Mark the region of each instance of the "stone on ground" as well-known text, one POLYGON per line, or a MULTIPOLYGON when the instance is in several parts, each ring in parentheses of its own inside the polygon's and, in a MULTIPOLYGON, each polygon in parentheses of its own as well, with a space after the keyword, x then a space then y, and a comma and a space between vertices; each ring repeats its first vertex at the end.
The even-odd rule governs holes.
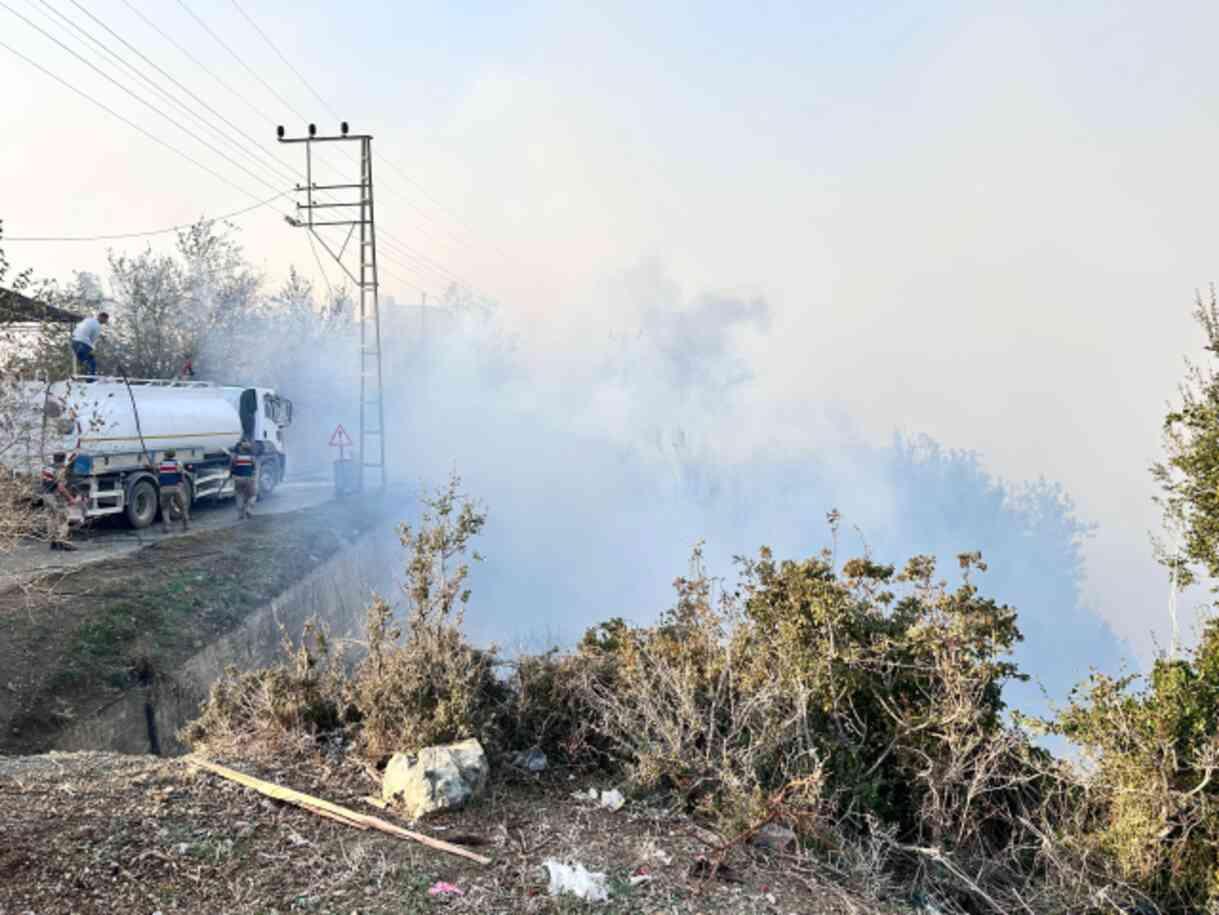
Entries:
POLYGON ((484 750, 475 738, 458 743, 424 748, 416 753, 395 753, 386 767, 383 778, 382 798, 415 819, 430 813, 458 808, 484 791, 489 773, 489 766, 484 750))

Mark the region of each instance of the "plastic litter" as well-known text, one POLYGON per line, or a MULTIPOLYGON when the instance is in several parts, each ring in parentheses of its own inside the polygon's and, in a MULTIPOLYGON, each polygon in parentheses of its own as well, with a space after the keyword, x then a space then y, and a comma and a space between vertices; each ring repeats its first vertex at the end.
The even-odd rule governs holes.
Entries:
POLYGON ((554 896, 569 894, 588 901, 607 901, 609 898, 607 874, 590 872, 581 864, 567 865, 548 859, 543 865, 547 869, 549 876, 549 895, 554 896))
POLYGON ((463 896, 464 892, 458 887, 452 884, 442 881, 438 881, 428 890, 428 894, 432 896, 463 896))
POLYGON ((600 802, 601 806, 613 811, 621 810, 625 803, 625 797, 616 789, 609 791, 602 791, 600 797, 600 802))
POLYGON ((546 756, 542 751, 534 749, 527 752, 519 752, 514 755, 513 760, 513 764, 519 768, 535 773, 545 771, 548 765, 548 760, 546 756))

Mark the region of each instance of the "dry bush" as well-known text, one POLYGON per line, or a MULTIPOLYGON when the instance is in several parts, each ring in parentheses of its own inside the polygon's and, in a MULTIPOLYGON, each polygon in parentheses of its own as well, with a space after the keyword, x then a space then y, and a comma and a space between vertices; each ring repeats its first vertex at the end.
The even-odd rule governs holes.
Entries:
POLYGON ((788 797, 786 816, 817 816, 821 793, 821 757, 808 727, 808 690, 788 691, 773 677, 746 685, 751 662, 741 654, 749 649, 736 636, 738 621, 731 597, 714 600, 714 583, 705 575, 700 549, 695 550, 691 577, 677 579, 678 602, 653 628, 632 628, 616 619, 587 634, 580 650, 587 656, 601 655, 613 662, 601 665, 600 675, 585 678, 585 694, 599 731, 612 746, 638 789, 675 791, 691 808, 716 813, 729 827, 740 828, 766 813, 768 794, 798 782, 800 798, 788 797))
POLYGON ((1138 898, 1093 861, 1062 841, 1057 830, 1064 818, 1077 811, 1081 795, 1072 774, 1005 720, 1001 685, 1020 674, 1008 658, 1019 636, 1014 611, 978 594, 970 575, 986 568, 978 554, 961 555, 962 584, 953 591, 936 579, 933 559, 915 556, 900 574, 867 558, 848 561, 838 573, 828 552, 809 560, 777 562, 766 548, 756 560, 739 560, 741 580, 730 592, 708 577, 696 548, 691 576, 677 580, 677 604, 653 627, 633 628, 615 620, 590 633, 582 648, 614 659, 606 675, 587 678, 585 692, 599 728, 638 789, 667 789, 686 805, 717 818, 729 841, 746 837, 769 821, 790 824, 824 865, 856 885, 871 884, 879 894, 898 885, 928 896, 945 912, 1097 912, 1098 891, 1107 888, 1110 900, 1138 898))
POLYGON ((352 696, 363 717, 358 743, 365 756, 376 763, 397 751, 413 751, 426 746, 476 737, 491 751, 499 746, 497 727, 501 708, 507 698, 505 686, 496 678, 494 654, 471 646, 458 625, 444 619, 426 620, 415 617, 404 637, 388 605, 378 599, 369 610, 369 653, 361 663, 352 686, 352 696))
POLYGON ((348 701, 349 687, 341 652, 335 649, 323 628, 310 620, 297 646, 284 639, 285 662, 271 667, 243 673, 231 666, 213 685, 199 717, 179 731, 179 739, 196 751, 217 755, 259 759, 308 755, 318 750, 318 739, 341 734, 358 719, 358 714, 348 701))
POLYGON ((384 601, 377 600, 369 610, 367 655, 358 667, 353 683, 352 698, 364 717, 359 737, 363 754, 375 761, 393 753, 473 737, 492 747, 497 746, 496 726, 500 708, 506 700, 505 689, 495 676, 494 648, 485 651, 470 645, 461 628, 470 593, 467 587, 469 544, 485 524, 485 513, 459 494, 460 479, 454 475, 444 489, 424 499, 425 507, 418 531, 403 524, 399 535, 407 554, 404 589, 406 604, 406 633, 395 623, 392 610, 384 601))
POLYGON ((504 664, 510 671, 506 681, 507 699, 501 707, 499 733, 501 747, 506 751, 542 750, 550 761, 575 766, 597 766, 607 761, 609 747, 595 726, 587 700, 585 688, 590 679, 606 679, 605 658, 587 652, 567 653, 552 650, 540 655, 524 655, 504 664))

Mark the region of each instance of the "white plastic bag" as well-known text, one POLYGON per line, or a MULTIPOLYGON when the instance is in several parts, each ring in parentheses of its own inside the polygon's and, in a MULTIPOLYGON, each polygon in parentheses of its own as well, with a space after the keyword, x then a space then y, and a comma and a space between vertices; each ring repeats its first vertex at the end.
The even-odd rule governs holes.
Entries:
POLYGON ((609 897, 606 873, 590 873, 582 864, 567 865, 548 859, 543 865, 549 873, 549 895, 554 896, 570 894, 582 899, 595 902, 607 901, 609 897))

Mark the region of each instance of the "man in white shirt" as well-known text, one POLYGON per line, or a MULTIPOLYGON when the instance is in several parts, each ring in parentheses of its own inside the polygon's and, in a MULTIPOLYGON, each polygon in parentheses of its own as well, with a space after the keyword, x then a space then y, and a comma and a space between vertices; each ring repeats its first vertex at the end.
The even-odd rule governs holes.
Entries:
POLYGON ((102 327, 108 323, 109 318, 107 312, 101 312, 95 317, 87 317, 77 324, 73 332, 71 344, 74 357, 84 375, 96 375, 97 371, 94 355, 94 347, 102 332, 102 327))

